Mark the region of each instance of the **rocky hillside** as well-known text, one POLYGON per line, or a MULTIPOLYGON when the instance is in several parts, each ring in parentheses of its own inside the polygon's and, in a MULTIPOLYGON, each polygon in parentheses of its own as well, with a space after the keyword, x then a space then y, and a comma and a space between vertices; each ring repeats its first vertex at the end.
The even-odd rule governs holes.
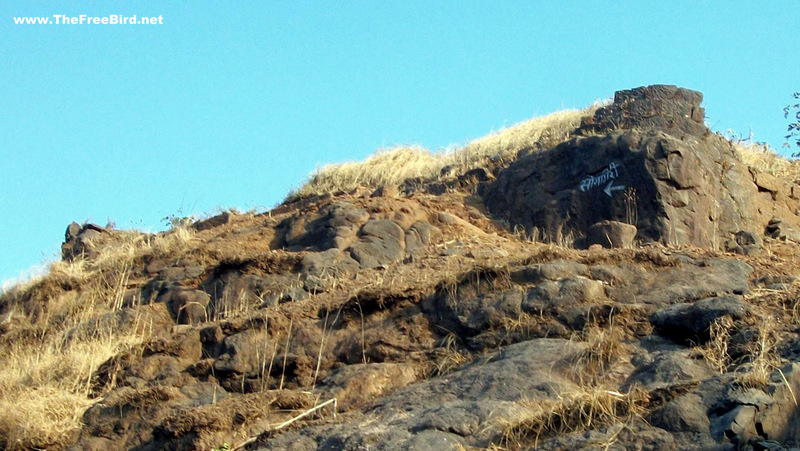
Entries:
POLYGON ((671 86, 654 86, 618 92, 612 104, 514 129, 513 146, 503 136, 481 141, 480 151, 437 158, 416 150, 378 156, 398 171, 383 177, 377 161, 325 169, 281 206, 262 214, 225 213, 154 235, 74 223, 67 228, 62 259, 43 277, 3 292, 0 301, 0 443, 5 449, 140 450, 476 450, 675 450, 782 450, 800 446, 800 257, 800 190, 794 164, 754 149, 744 149, 705 128, 701 93, 671 86), (410 167, 409 155, 426 160, 424 172, 410 167))

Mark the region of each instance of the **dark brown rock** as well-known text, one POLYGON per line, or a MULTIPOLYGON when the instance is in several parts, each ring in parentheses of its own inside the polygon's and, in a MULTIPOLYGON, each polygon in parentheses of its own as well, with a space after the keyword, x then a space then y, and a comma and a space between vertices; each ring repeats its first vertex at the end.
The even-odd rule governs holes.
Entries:
POLYGON ((302 215, 290 219, 282 226, 287 230, 284 239, 286 247, 292 250, 309 250, 322 251, 333 248, 343 249, 356 240, 356 235, 360 227, 369 219, 369 215, 364 209, 358 208, 346 202, 334 202, 323 207, 317 213, 302 215))
MULTIPOLYGON (((718 249, 726 237, 740 230, 763 230, 774 211, 779 213, 788 226, 796 227, 800 220, 795 214, 796 205, 758 185, 747 167, 737 159, 735 151, 729 142, 705 128, 698 112, 699 93, 675 88, 651 87, 618 94, 614 105, 598 111, 595 122, 577 131, 576 137, 553 148, 521 157, 485 186, 484 201, 491 213, 530 233, 536 228, 549 241, 561 244, 579 244, 591 225, 606 220, 629 223, 638 227, 637 239, 672 244, 687 244, 718 249), (603 134, 585 137, 579 135, 586 131, 603 134)), ((782 191, 767 177, 759 175, 760 184, 782 191)), ((787 232, 788 240, 795 236, 787 232)))
POLYGON ((198 231, 206 230, 221 226, 229 223, 232 221, 233 215, 231 212, 224 212, 210 218, 193 223, 191 227, 198 231))
POLYGON ((732 252, 739 254, 753 256, 763 254, 763 241, 759 235, 749 231, 739 231, 734 234, 734 238, 725 242, 725 251, 732 252))
POLYGON ((748 304, 742 301, 741 296, 729 296, 710 298, 691 303, 671 305, 652 314, 651 321, 661 334, 680 340, 690 341, 695 343, 707 341, 709 337, 709 328, 716 319, 727 316, 735 320, 743 318, 748 313, 748 304))
POLYGON ((580 276, 576 276, 554 281, 547 281, 543 282, 527 292, 521 306, 526 313, 539 315, 543 312, 557 314, 570 310, 574 307, 578 307, 585 315, 585 306, 580 306, 583 304, 600 302, 606 299, 605 291, 602 282, 593 280, 580 276))
POLYGON ((347 366, 335 371, 329 376, 325 378, 323 389, 332 397, 336 397, 341 408, 350 408, 367 402, 376 397, 414 382, 418 377, 412 366, 393 363, 371 363, 369 364, 356 364, 347 366))
POLYGON ((632 225, 616 221, 605 220, 597 223, 588 228, 586 245, 599 244, 606 248, 632 248, 637 231, 636 227, 632 225))
POLYGON ((210 296, 202 290, 194 290, 181 287, 176 287, 159 296, 158 302, 164 302, 176 322, 180 324, 197 324, 209 319, 207 309, 210 300, 210 296))
POLYGON ((586 265, 577 262, 560 259, 549 262, 538 264, 524 265, 511 271, 510 277, 513 282, 520 284, 537 284, 547 280, 554 281, 576 276, 585 276, 589 273, 586 265))
POLYGON ((800 244, 800 231, 784 220, 779 218, 772 218, 767 225, 765 229, 767 235, 774 239, 778 239, 783 241, 790 240, 800 244))
POLYGON ((423 251, 431 242, 441 237, 441 230, 425 221, 416 221, 405 233, 405 250, 407 254, 412 254, 423 251))
POLYGON ((259 375, 262 367, 270 363, 270 359, 265 350, 272 348, 272 341, 266 336, 264 331, 249 329, 227 337, 223 341, 220 354, 214 363, 214 370, 225 375, 259 375))
POLYGON ((390 220, 373 219, 366 222, 359 232, 360 240, 349 247, 350 255, 365 269, 373 268, 400 260, 405 256, 405 232, 398 224, 390 220))
POLYGON ((62 246, 62 260, 67 261, 71 261, 79 258, 92 259, 96 257, 98 251, 98 247, 96 241, 102 234, 108 231, 104 228, 95 224, 87 223, 82 225, 72 222, 67 228, 65 232, 65 240, 62 246))
POLYGON ((745 263, 734 259, 707 259, 709 260, 689 261, 675 268, 668 269, 650 276, 635 279, 633 284, 610 287, 608 291, 609 297, 623 303, 643 303, 661 306, 695 301, 725 294, 744 294, 749 292, 749 278, 753 268, 745 263))
POLYGON ((684 432, 705 433, 709 430, 710 422, 701 399, 698 395, 692 394, 688 394, 670 402, 650 414, 649 422, 653 425, 672 432, 684 432))
POLYGON ((592 119, 585 121, 581 128, 592 133, 599 133, 614 129, 628 129, 636 127, 650 127, 673 131, 684 134, 701 134, 705 132, 704 119, 704 110, 700 105, 703 99, 702 93, 672 85, 653 85, 629 90, 616 91, 613 104, 597 110, 592 119))
POLYGON ((348 255, 336 249, 330 249, 325 251, 310 253, 303 257, 301 261, 301 270, 303 274, 312 275, 319 277, 324 276, 337 276, 357 270, 360 265, 348 255))
POLYGON ((762 246, 763 241, 759 235, 753 232, 743 230, 737 232, 734 236, 736 244, 743 246, 748 245, 753 245, 762 246))

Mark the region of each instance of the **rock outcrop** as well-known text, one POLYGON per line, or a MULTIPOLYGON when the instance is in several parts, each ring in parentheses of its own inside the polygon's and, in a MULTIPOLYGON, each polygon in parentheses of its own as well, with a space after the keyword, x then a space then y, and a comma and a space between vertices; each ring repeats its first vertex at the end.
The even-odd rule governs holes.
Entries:
POLYGON ((798 203, 797 188, 766 174, 751 170, 737 159, 731 143, 711 132, 703 124, 702 94, 673 86, 652 86, 616 93, 613 104, 600 109, 576 131, 574 138, 551 149, 525 156, 500 173, 496 181, 488 185, 484 199, 490 211, 513 226, 523 226, 529 234, 541 234, 548 242, 584 244, 588 229, 598 222, 610 220, 628 223, 637 227, 636 239, 645 242, 718 248, 736 232, 744 230, 762 234, 773 217, 780 217, 788 226, 796 226, 800 220, 796 214, 798 203))
POLYGON ((65 240, 62 246, 62 260, 71 261, 80 258, 94 258, 97 254, 98 241, 102 234, 107 232, 105 228, 94 224, 89 223, 81 225, 74 222, 67 227, 65 234, 65 240))

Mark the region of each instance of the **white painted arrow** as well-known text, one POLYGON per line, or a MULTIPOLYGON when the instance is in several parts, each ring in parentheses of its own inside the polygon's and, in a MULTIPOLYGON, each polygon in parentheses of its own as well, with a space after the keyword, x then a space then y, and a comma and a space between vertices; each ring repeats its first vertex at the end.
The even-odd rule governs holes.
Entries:
POLYGON ((613 197, 612 194, 613 191, 617 191, 625 189, 625 185, 620 185, 614 186, 613 184, 613 180, 608 183, 608 184, 603 190, 609 197, 613 197))

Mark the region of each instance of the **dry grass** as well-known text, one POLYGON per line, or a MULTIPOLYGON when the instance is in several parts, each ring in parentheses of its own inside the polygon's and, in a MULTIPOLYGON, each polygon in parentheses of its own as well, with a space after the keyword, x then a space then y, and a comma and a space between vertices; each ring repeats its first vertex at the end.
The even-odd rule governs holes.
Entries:
POLYGON ((519 447, 532 443, 535 449, 538 445, 538 441, 543 438, 559 434, 592 429, 604 426, 628 423, 632 418, 644 416, 649 400, 647 393, 639 387, 635 387, 625 394, 610 390, 595 388, 582 388, 563 395, 556 399, 532 400, 520 402, 519 406, 523 408, 524 413, 504 428, 501 440, 503 446, 519 447))
POLYGON ((633 386, 627 394, 608 388, 609 373, 613 364, 631 350, 624 342, 624 330, 615 326, 611 315, 606 326, 602 327, 595 322, 589 322, 580 333, 573 336, 573 340, 583 342, 579 351, 566 357, 561 363, 565 365, 568 373, 577 384, 577 388, 561 394, 556 399, 528 400, 517 403, 523 414, 504 425, 500 445, 515 448, 528 446, 532 443, 535 449, 540 438, 614 425, 622 426, 635 418, 641 418, 647 411, 650 396, 638 386, 633 386))
POLYGON ((504 337, 504 342, 513 343, 520 340, 525 340, 537 336, 541 328, 541 322, 545 322, 542 318, 531 315, 525 312, 520 312, 516 317, 504 316, 501 325, 504 337))
POLYGON ((581 119, 594 113, 598 104, 582 110, 567 110, 528 120, 475 140, 463 147, 444 152, 434 152, 418 146, 401 146, 380 150, 362 162, 351 162, 329 165, 316 170, 301 188, 289 194, 287 200, 342 191, 349 192, 360 186, 377 187, 383 185, 397 185, 408 179, 419 178, 428 180, 438 178, 446 166, 457 174, 482 166, 487 158, 499 157, 505 159, 514 159, 522 149, 533 151, 551 147, 567 139, 572 131, 580 125, 581 119))
POLYGON ((728 345, 730 337, 730 332, 734 324, 732 319, 726 315, 713 321, 709 329, 710 340, 703 346, 696 349, 704 359, 720 374, 724 374, 732 362, 728 350, 728 345))
POLYGON ((0 361, 4 362, 0 370, 0 437, 5 437, 5 442, 0 438, 0 445, 7 449, 27 449, 57 447, 69 442, 73 434, 82 427, 81 419, 84 412, 95 401, 90 399, 91 379, 98 367, 109 358, 140 343, 153 331, 142 321, 127 327, 110 327, 106 330, 97 330, 90 332, 67 329, 47 334, 44 338, 27 340, 0 349, 0 361))
POLYGON ((52 263, 47 273, 38 278, 5 290, 0 298, 0 319, 5 331, 0 337, 0 432, 0 447, 7 449, 29 449, 58 448, 71 441, 82 426, 81 419, 85 410, 95 402, 91 397, 91 379, 100 365, 108 359, 145 341, 152 333, 152 326, 139 308, 132 318, 122 321, 119 316, 131 271, 136 261, 147 255, 176 255, 186 250, 192 237, 188 229, 177 229, 166 234, 148 235, 137 232, 112 232, 97 242, 101 250, 95 259, 52 263))
POLYGON ((433 376, 441 376, 449 373, 454 370, 471 361, 472 357, 467 353, 460 351, 458 343, 459 338, 452 332, 442 338, 436 351, 434 357, 436 361, 431 366, 428 372, 433 376))
POLYGON ((710 339, 706 344, 696 349, 709 364, 720 374, 724 374, 730 370, 732 365, 737 364, 735 371, 737 384, 745 388, 752 387, 756 388, 763 387, 770 383, 771 375, 774 370, 780 366, 781 361, 777 351, 777 346, 778 339, 775 332, 779 327, 773 318, 766 316, 758 317, 752 326, 755 333, 755 338, 744 346, 744 356, 734 362, 729 353, 729 345, 732 332, 736 326, 729 316, 725 316, 713 321, 710 330, 710 339))
POLYGON ((581 350, 567 359, 571 374, 576 381, 582 385, 595 386, 605 379, 613 363, 617 361, 620 357, 628 353, 630 349, 624 342, 624 331, 620 328, 614 326, 612 321, 607 327, 602 327, 595 323, 588 323, 582 332, 575 337, 586 344, 581 350))
POLYGON ((732 141, 739 160, 748 166, 761 172, 765 172, 790 182, 800 179, 800 162, 796 160, 790 160, 777 154, 773 149, 764 144, 738 140, 732 141))
POLYGON ((777 350, 778 339, 776 335, 777 325, 774 319, 770 317, 760 317, 756 324, 757 335, 756 339, 747 345, 746 361, 738 367, 736 380, 739 385, 745 388, 760 388, 770 384, 772 372, 781 365, 781 360, 777 350))

